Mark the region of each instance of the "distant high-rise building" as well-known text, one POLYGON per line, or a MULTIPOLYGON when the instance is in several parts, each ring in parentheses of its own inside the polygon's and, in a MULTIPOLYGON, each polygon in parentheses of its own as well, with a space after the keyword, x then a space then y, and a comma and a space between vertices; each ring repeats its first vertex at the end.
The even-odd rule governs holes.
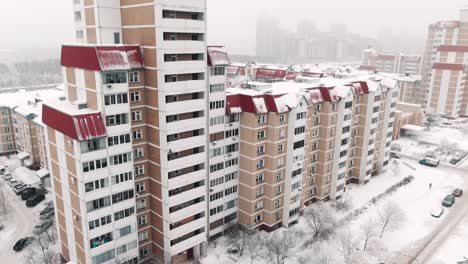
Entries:
POLYGON ((430 25, 426 46, 422 74, 423 79, 422 86, 427 91, 426 98, 427 101, 426 106, 431 112, 442 114, 448 117, 455 118, 468 115, 468 83, 465 82, 467 72, 468 46, 468 40, 465 36, 468 29, 468 6, 460 10, 460 17, 458 21, 444 21, 435 23, 430 25))

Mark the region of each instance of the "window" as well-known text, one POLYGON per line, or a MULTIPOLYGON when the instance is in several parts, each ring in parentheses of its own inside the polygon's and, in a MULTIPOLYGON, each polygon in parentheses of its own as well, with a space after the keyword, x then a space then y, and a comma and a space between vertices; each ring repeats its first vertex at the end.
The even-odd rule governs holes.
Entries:
POLYGON ((234 158, 234 159, 229 160, 225 162, 225 168, 227 168, 238 164, 238 158, 234 158))
POLYGON ((140 81, 140 75, 138 71, 133 71, 129 73, 129 76, 130 82, 135 83, 139 83, 140 81))
POLYGON ((262 158, 260 161, 259 159, 256 163, 256 168, 259 169, 264 167, 264 161, 262 158))
POLYGON ((283 177, 283 172, 281 171, 277 173, 277 178, 276 176, 277 180, 277 181, 281 181, 283 177))
POLYGON ((120 33, 116 32, 113 33, 114 39, 114 44, 120 44, 120 33))
MULTIPOLYGON (((137 247, 137 241, 133 241, 123 245, 116 248, 116 255, 120 255, 126 253, 126 252, 131 250, 137 247)), ((126 260, 128 261, 120 262, 120 264, 136 264, 137 262, 137 260, 126 260)))
POLYGON ((294 149, 296 149, 304 147, 305 142, 304 140, 300 140, 302 141, 294 142, 294 149))
POLYGON ((336 111, 337 109, 337 105, 338 104, 334 103, 332 105, 332 111, 336 111))
POLYGON ((255 224, 256 223, 260 223, 262 220, 262 216, 260 215, 256 215, 254 219, 255 224))
POLYGON ((149 252, 148 248, 141 248, 140 251, 140 257, 143 258, 147 256, 149 252))
POLYGON ((123 173, 120 174, 116 175, 115 175, 111 177, 111 181, 112 185, 118 184, 124 182, 129 181, 133 179, 133 172, 127 172, 123 173))
POLYGON ((148 216, 144 215, 138 218, 138 226, 142 226, 148 223, 147 218, 147 217, 148 216))
POLYGON ((296 114, 296 119, 298 120, 306 118, 306 112, 301 112, 296 114))
POLYGON ((142 130, 137 130, 133 131, 133 140, 138 140, 142 139, 142 130))
POLYGON ((127 83, 127 72, 121 72, 117 71, 115 72, 107 72, 103 73, 103 80, 104 84, 110 84, 127 83))
POLYGON ((149 235, 148 237, 148 232, 146 231, 142 232, 141 231, 138 235, 138 241, 141 242, 142 242, 148 239, 149 235))
POLYGON ((260 174, 256 176, 256 181, 257 185, 258 183, 262 183, 264 180, 264 175, 262 174, 260 174))
POLYGON ((302 174, 302 168, 300 168, 298 169, 293 171, 292 174, 292 178, 293 178, 302 174))
POLYGON ((139 194, 140 193, 145 191, 145 184, 144 182, 142 183, 138 183, 136 186, 136 190, 139 194))
POLYGON ((213 84, 215 85, 210 85, 210 93, 223 92, 224 92, 224 84, 213 84))
POLYGON ((111 165, 117 165, 122 164, 128 162, 132 160, 132 156, 131 152, 127 152, 129 153, 117 154, 119 155, 110 156, 109 161, 111 165))
POLYGON ((222 163, 213 164, 215 165, 210 165, 210 172, 212 173, 223 169, 224 167, 224 162, 220 162, 222 163))
POLYGON ((210 210, 210 216, 212 216, 219 213, 223 211, 224 207, 225 206, 221 205, 215 208, 211 209, 210 210))
POLYGON ((257 146, 257 155, 261 155, 265 153, 265 146, 263 145, 259 146, 257 146))
POLYGON ((210 102, 210 110, 218 109, 226 107, 225 106, 225 102, 223 99, 222 101, 218 101, 210 102))
POLYGON ((226 210, 228 210, 236 206, 237 204, 237 199, 233 199, 235 200, 232 200, 226 203, 226 210))
POLYGON ((257 124, 262 125, 260 124, 265 124, 267 120, 267 119, 266 115, 260 115, 262 116, 258 116, 257 119, 257 124))
POLYGON ((255 206, 255 210, 259 210, 263 208, 263 201, 262 200, 257 202, 256 202, 255 206))
POLYGON ((140 176, 144 175, 144 165, 138 165, 140 166, 136 166, 135 169, 135 174, 136 176, 140 176))
POLYGON ((82 30, 77 30, 76 33, 76 38, 80 40, 84 38, 84 35, 82 30))
POLYGON ((91 182, 85 183, 85 192, 90 192, 99 189, 104 188, 109 186, 109 181, 106 177, 105 179, 96 180, 91 182))
POLYGON ((301 134, 305 133, 305 128, 306 130, 305 126, 303 126, 295 128, 295 135, 301 134))
POLYGON ((285 137, 285 130, 281 129, 279 132, 279 138, 281 139, 285 137))
POLYGON ((90 240, 90 247, 91 249, 107 243, 112 241, 113 240, 113 236, 111 232, 107 233, 98 237, 96 237, 90 240))
POLYGON ((118 203, 125 200, 132 199, 134 196, 134 190, 128 190, 126 191, 125 191, 118 193, 112 195, 112 202, 113 204, 118 203))
POLYGON ((118 115, 113 115, 107 116, 107 120, 108 126, 115 126, 125 124, 129 123, 128 122, 128 115, 126 114, 116 114, 118 115))
POLYGON ((353 104, 353 102, 351 101, 347 102, 345 104, 345 109, 351 108, 353 104))
POLYGON ((347 126, 342 129, 342 134, 346 134, 346 133, 350 132, 350 126, 347 126))
POLYGON ((132 120, 132 121, 137 122, 137 121, 141 121, 142 119, 142 112, 140 111, 133 111, 131 112, 132 120))
POLYGON ((140 210, 146 208, 146 201, 145 199, 141 199, 137 201, 136 206, 137 210, 140 210))
POLYGON ((283 144, 279 144, 278 147, 278 152, 281 153, 284 151, 284 145, 283 144))
POLYGON ((259 187, 261 188, 256 189, 256 197, 259 197, 263 195, 263 186, 259 187))
POLYGON ((86 205, 87 209, 87 212, 91 212, 99 209, 102 208, 110 206, 111 202, 110 201, 110 197, 106 197, 98 199, 89 202, 88 201, 86 205))
POLYGON ((141 96, 140 92, 131 92, 130 95, 130 101, 133 102, 140 102, 141 100, 141 96))
POLYGON ((121 144, 131 143, 131 139, 130 134, 122 134, 124 135, 114 136, 108 137, 107 142, 108 140, 108 145, 109 147, 121 144))
POLYGON ((284 124, 286 122, 286 118, 285 115, 281 115, 280 114, 279 119, 280 124, 284 124))
POLYGON ((260 141, 260 139, 265 139, 266 137, 266 133, 263 129, 262 131, 258 131, 257 133, 257 137, 260 141))
POLYGON ((228 174, 224 176, 225 180, 225 182, 229 182, 230 181, 238 178, 238 172, 234 172, 229 174, 228 174))
POLYGON ((224 76, 225 74, 225 67, 219 66, 217 67, 211 67, 210 70, 210 75, 213 76, 224 76))
POLYGON ((215 179, 214 179, 210 181, 210 187, 213 187, 224 183, 224 177, 220 177, 215 179))
POLYGON ((210 118, 210 126, 216 126, 214 125, 224 124, 224 116, 220 116, 218 117, 210 118))
POLYGON ((81 22, 82 18, 81 13, 80 11, 78 11, 74 12, 75 23, 76 22, 81 22))
POLYGON ((320 118, 318 117, 314 117, 314 125, 319 125, 320 123, 320 118))
POLYGON ((107 167, 107 159, 102 159, 94 161, 86 162, 85 161, 82 165, 82 168, 83 172, 87 172, 107 167))
POLYGON ((229 130, 225 132, 225 138, 227 138, 234 137, 239 135, 239 129, 235 129, 233 130, 229 130))
POLYGON ((282 190, 282 189, 281 185, 278 185, 276 189, 276 194, 281 194, 282 190))
POLYGON ((210 195, 210 200, 211 202, 219 199, 225 196, 224 195, 223 191, 222 190, 221 192, 220 192, 210 195))
POLYGON ((88 222, 89 230, 92 230, 101 226, 107 225, 108 224, 112 222, 112 220, 111 215, 108 215, 88 222))

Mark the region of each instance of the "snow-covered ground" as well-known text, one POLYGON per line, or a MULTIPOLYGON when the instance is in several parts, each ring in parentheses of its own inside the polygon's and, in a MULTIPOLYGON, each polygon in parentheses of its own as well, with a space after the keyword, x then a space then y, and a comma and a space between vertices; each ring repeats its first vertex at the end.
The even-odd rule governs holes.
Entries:
MULTIPOLYGON (((46 200, 42 202, 33 208, 26 207, 25 202, 19 196, 15 194, 10 186, 0 177, 0 189, 3 193, 8 212, 7 216, 0 216, 0 223, 5 227, 0 232, 0 263, 24 263, 24 259, 28 252, 27 248, 19 252, 15 252, 13 249, 14 244, 20 239, 25 237, 32 236, 33 227, 40 222, 39 215, 40 211, 44 209, 46 203, 52 200, 52 197, 50 193, 46 194, 46 200)), ((37 183, 38 180, 33 171, 21 166, 20 161, 13 157, 9 159, 5 157, 0 157, 0 166, 8 166, 15 178, 20 179, 26 183, 37 183)))
POLYGON ((5 93, 1 93, 1 100, 0 105, 12 107, 25 104, 29 101, 34 101, 34 99, 38 98, 44 101, 52 100, 56 100, 60 97, 64 96, 63 86, 59 85, 56 89, 52 89, 32 91, 21 90, 17 92, 5 93))
MULTIPOLYGON (((424 238, 443 225, 444 221, 452 216, 451 209, 447 209, 441 218, 435 218, 431 216, 431 208, 440 207, 444 197, 455 189, 460 187, 466 189, 466 185, 463 170, 454 168, 432 168, 419 165, 416 160, 403 159, 401 162, 399 175, 394 176, 391 169, 384 174, 372 179, 367 185, 353 185, 347 190, 345 198, 352 200, 352 207, 347 211, 367 205, 366 211, 354 220, 347 222, 336 231, 340 232, 349 229, 353 238, 357 240, 360 250, 355 252, 352 263, 359 264, 373 264, 382 262, 389 263, 408 263, 412 260, 407 258, 403 251, 408 248, 415 247, 424 238), (376 221, 376 225, 381 228, 379 221, 379 213, 387 202, 392 202, 396 204, 403 210, 405 217, 403 223, 393 229, 386 231, 382 238, 374 237, 369 243, 368 249, 364 252, 362 251, 363 239, 360 226, 369 219, 376 221), (368 201, 408 175, 414 175, 414 181, 390 194, 375 204, 368 204, 368 201), (428 188, 431 182, 433 188, 428 188)), ((336 238, 304 248, 302 246, 306 240, 310 239, 310 230, 302 216, 299 222, 292 229, 303 231, 306 235, 296 243, 290 258, 285 263, 315 263, 311 260, 317 259, 317 254, 325 254, 331 258, 333 263, 345 263, 339 251, 336 238)), ((225 239, 222 238, 210 244, 207 257, 202 260, 203 264, 220 263, 251 263, 248 252, 238 260, 233 256, 226 253, 225 239)), ((270 263, 264 259, 257 259, 254 263, 270 263)), ((343 215, 347 212, 337 212, 337 215, 343 215)))

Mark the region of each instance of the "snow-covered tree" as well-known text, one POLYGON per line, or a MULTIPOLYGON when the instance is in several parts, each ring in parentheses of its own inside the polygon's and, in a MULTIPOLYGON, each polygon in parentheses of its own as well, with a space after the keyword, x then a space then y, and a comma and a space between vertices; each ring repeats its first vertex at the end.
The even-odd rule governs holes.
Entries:
POLYGON ((343 258, 345 264, 350 264, 353 256, 356 252, 359 244, 358 239, 352 235, 351 229, 347 229, 342 231, 338 233, 337 238, 337 246, 340 253, 343 258))
POLYGON ((295 246, 296 239, 295 235, 291 232, 285 230, 281 231, 275 232, 271 234, 264 234, 263 239, 263 246, 265 250, 264 258, 269 260, 274 263, 279 264, 284 264, 286 260, 293 257, 292 251, 295 246))
POLYGON ((363 247, 363 251, 366 251, 368 243, 371 239, 378 236, 379 234, 377 228, 377 223, 371 218, 369 218, 361 224, 360 229, 362 236, 364 244, 363 247))
POLYGON ((33 242, 28 248, 27 254, 25 260, 27 264, 56 264, 60 263, 60 255, 50 248, 52 244, 47 234, 42 234, 35 237, 33 242))
POLYGON ((230 248, 228 249, 233 250, 235 250, 239 256, 242 256, 251 236, 244 228, 238 225, 235 225, 228 229, 226 233, 227 243, 227 244, 230 248))
POLYGON ((314 241, 321 239, 328 239, 329 235, 333 233, 333 230, 336 225, 336 220, 328 206, 327 206, 322 203, 316 203, 311 206, 305 211, 304 215, 304 219, 311 231, 314 241))
POLYGON ((392 202, 388 202, 382 206, 379 212, 379 222, 381 226, 380 237, 382 237, 384 233, 387 229, 393 229, 398 227, 405 219, 405 214, 402 208, 397 205, 396 203, 392 202))

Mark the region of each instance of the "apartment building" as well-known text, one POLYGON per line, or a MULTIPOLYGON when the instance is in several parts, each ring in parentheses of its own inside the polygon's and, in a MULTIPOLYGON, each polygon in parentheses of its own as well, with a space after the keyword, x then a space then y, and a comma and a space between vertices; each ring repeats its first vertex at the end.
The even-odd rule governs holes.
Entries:
POLYGON ((361 81, 329 78, 324 79, 307 77, 298 78, 294 81, 280 81, 269 83, 255 81, 256 75, 246 77, 252 81, 227 89, 227 114, 231 118, 240 120, 239 198, 238 223, 248 228, 270 231, 282 226, 287 227, 298 220, 301 211, 310 203, 321 200, 337 199, 341 197, 349 183, 363 183, 387 169, 396 103, 399 95, 398 84, 395 80, 374 76, 368 76, 361 81))
MULTIPOLYGON (((46 104, 46 110, 64 115, 78 125, 77 133, 56 126, 57 119, 43 119, 48 128, 48 140, 62 250, 65 259, 79 263, 105 263, 116 261, 123 263, 144 263, 156 260, 183 264, 188 259, 197 258, 205 252, 208 234, 208 188, 209 148, 208 116, 217 114, 216 109, 209 111, 208 74, 206 42, 206 0, 183 1, 91 0, 74 0, 76 45, 63 45, 61 63, 64 68, 67 100, 61 105, 46 104), (74 149, 66 149, 68 142, 72 142, 74 149), (69 159, 67 166, 60 160, 69 159), (67 177, 74 177, 72 184, 67 177), (100 133, 88 132, 97 129, 100 133), (98 223, 104 217, 104 224, 98 223)), ((212 78, 213 85, 222 82, 221 71, 212 78)), ((219 227, 219 222, 214 221, 213 226, 219 227)), ((214 67, 223 67, 217 64, 210 64, 214 67)))
POLYGON ((13 126, 13 122, 12 115, 10 107, 6 106, 0 106, 0 155, 6 155, 14 153, 16 150, 15 140, 13 126))
POLYGON ((460 9, 460 16, 458 21, 440 22, 435 23, 429 26, 429 32, 426 46, 425 63, 425 70, 423 74, 423 83, 427 88, 427 102, 426 107, 433 112, 444 115, 450 118, 455 118, 468 115, 468 89, 465 84, 466 74, 466 66, 468 47, 468 39, 466 35, 468 31, 468 8, 460 9))
POLYGON ((414 75, 421 75, 422 57, 417 55, 398 54, 390 53, 378 53, 375 49, 371 49, 367 49, 362 52, 362 56, 361 69, 365 70, 369 70, 382 72, 389 73, 396 73, 414 75))
POLYGON ((208 46, 208 63, 209 107, 208 115, 209 119, 209 144, 208 148, 209 158, 208 164, 209 168, 208 186, 209 190, 208 223, 208 228, 207 232, 210 240, 218 237, 223 234, 226 229, 237 223, 239 171, 239 163, 240 129, 238 116, 226 116, 226 93, 225 89, 226 81, 226 67, 231 64, 229 57, 225 48, 218 46, 208 46))
POLYGON ((395 112, 395 117, 393 133, 393 140, 396 140, 400 138, 402 129, 407 125, 423 126, 425 120, 425 116, 424 111, 421 105, 411 104, 399 102, 397 105, 397 108, 395 112))

